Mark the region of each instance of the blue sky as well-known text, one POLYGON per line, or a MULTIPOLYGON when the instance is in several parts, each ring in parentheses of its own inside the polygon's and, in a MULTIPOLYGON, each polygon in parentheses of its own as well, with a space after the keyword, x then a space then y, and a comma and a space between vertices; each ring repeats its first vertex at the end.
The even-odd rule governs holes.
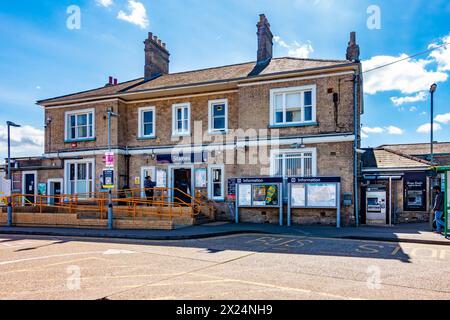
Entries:
MULTIPOLYGON (((5 120, 16 121, 26 127, 14 131, 13 144, 13 156, 41 155, 43 142, 42 134, 44 119, 42 110, 34 104, 36 100, 103 86, 110 74, 122 81, 141 77, 143 73, 143 42, 147 32, 151 31, 166 42, 171 53, 171 72, 251 61, 256 58, 256 24, 259 13, 266 13, 276 37, 275 56, 294 56, 344 59, 350 30, 356 31, 365 69, 393 61, 406 54, 412 54, 426 50, 430 45, 450 41, 450 3, 446 0, 374 0, 333 0, 135 0, 43 0, 39 1, 18 0, 0 2, 0 96, 0 156, 5 157, 5 120), (81 29, 67 29, 67 7, 77 5, 81 11, 81 29), (380 29, 369 29, 366 22, 372 14, 367 12, 370 5, 379 6, 381 15, 380 29)), ((426 142, 430 139, 426 129, 418 130, 430 120, 428 88, 434 81, 438 82, 435 114, 438 121, 436 139, 440 141, 450 140, 450 46, 394 66, 366 74, 365 114, 362 119, 365 146, 376 146, 387 143, 426 142)))

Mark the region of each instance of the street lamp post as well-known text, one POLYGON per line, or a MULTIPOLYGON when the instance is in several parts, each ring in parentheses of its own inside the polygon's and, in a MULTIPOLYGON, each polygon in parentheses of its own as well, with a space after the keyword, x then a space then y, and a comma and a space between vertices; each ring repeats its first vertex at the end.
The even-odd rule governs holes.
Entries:
POLYGON ((10 144, 11 146, 10 139, 10 127, 20 127, 20 125, 18 125, 10 121, 7 121, 7 131, 8 151, 8 178, 10 185, 7 210, 7 226, 10 227, 12 226, 12 182, 11 165, 10 144))
POLYGON ((430 161, 433 166, 434 162, 434 94, 437 88, 437 84, 433 84, 430 88, 431 100, 431 133, 430 152, 430 161))
MULTIPOLYGON (((112 191, 113 190, 109 189, 108 196, 108 227, 111 231, 113 228, 113 210, 112 195, 112 191)), ((111 117, 118 117, 118 114, 113 112, 112 108, 108 108, 107 114, 108 118, 108 152, 110 153, 112 152, 111 141, 111 117)))

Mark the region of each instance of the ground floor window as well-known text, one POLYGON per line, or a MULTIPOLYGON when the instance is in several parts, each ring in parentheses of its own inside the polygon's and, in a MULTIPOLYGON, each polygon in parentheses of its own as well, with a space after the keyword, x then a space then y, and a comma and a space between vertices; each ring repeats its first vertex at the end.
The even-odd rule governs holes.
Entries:
POLYGON ((284 151, 280 150, 273 153, 271 171, 273 176, 281 176, 286 177, 293 176, 304 177, 308 177, 316 175, 316 169, 315 150, 301 151, 284 151))
POLYGON ((221 164, 217 166, 210 166, 209 171, 209 196, 211 199, 218 200, 224 200, 224 168, 221 164))
POLYGON ((68 194, 76 194, 82 197, 91 197, 91 193, 94 192, 94 160, 88 161, 74 161, 66 162, 65 171, 65 175, 67 183, 66 188, 68 194))

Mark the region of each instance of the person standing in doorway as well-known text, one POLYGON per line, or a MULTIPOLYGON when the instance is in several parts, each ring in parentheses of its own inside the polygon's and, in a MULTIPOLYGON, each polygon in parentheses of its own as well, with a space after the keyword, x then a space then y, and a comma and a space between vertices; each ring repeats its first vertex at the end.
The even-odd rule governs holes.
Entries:
POLYGON ((436 233, 442 234, 441 233, 443 232, 443 228, 445 228, 444 217, 444 194, 441 190, 441 186, 435 186, 433 189, 433 193, 435 201, 434 202, 433 213, 435 217, 436 227, 436 233))
POLYGON ((154 188, 156 187, 156 183, 152 181, 151 177, 149 176, 148 175, 145 179, 144 184, 145 192, 147 200, 148 201, 147 206, 151 206, 154 196, 154 188))

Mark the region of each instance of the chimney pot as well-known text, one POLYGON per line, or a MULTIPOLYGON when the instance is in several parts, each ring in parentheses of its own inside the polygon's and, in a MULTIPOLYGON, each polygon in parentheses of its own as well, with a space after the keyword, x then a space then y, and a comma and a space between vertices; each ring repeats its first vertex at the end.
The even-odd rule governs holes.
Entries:
POLYGON ((111 76, 109 76, 109 82, 108 82, 111 86, 113 83, 113 77, 111 76))
POLYGON ((115 77, 114 80, 114 85, 118 85, 118 81, 115 77))

